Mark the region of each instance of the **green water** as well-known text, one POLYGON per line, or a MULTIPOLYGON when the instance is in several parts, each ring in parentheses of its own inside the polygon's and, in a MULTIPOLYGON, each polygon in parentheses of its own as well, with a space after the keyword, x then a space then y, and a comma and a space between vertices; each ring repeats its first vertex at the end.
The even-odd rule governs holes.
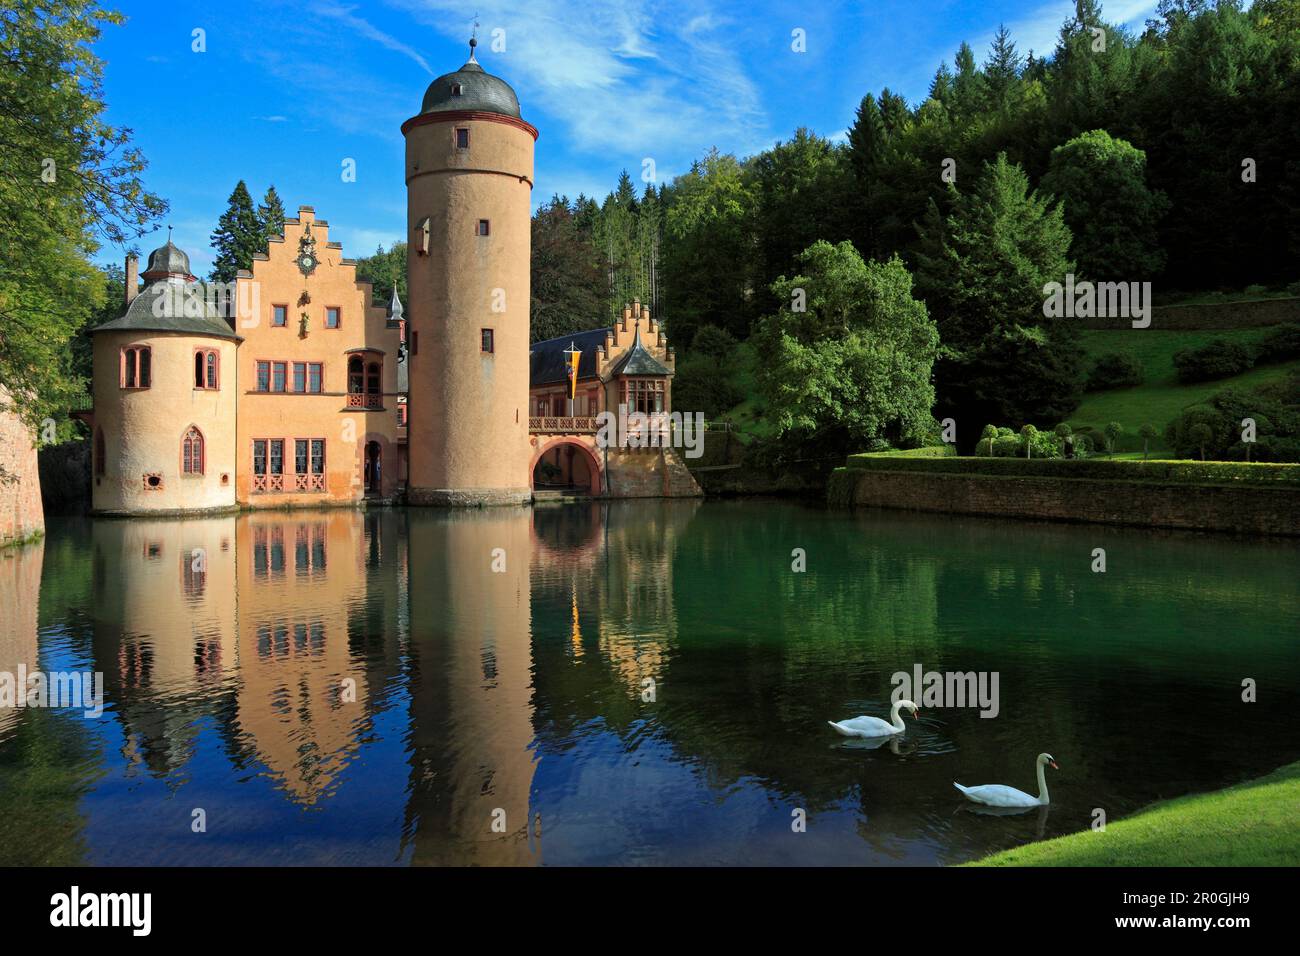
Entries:
POLYGON ((0 709, 0 863, 183 864, 946 864, 1089 826, 1099 808, 1113 821, 1154 800, 1224 786, 1300 759, 1300 547, 1290 542, 872 512, 848 515, 790 503, 648 501, 450 514, 434 511, 280 513, 181 521, 53 521, 45 542, 0 558, 0 669, 102 672, 106 711, 94 720, 73 709, 0 709), (922 670, 998 675, 998 716, 985 719, 977 707, 925 706, 901 736, 871 743, 839 738, 825 721, 888 713, 892 674, 922 670), (1051 807, 1011 817, 974 813, 951 784, 1003 783, 1034 792, 1033 757, 1052 752, 1051 807), (1257 681, 1258 702, 1241 701, 1245 678, 1257 681), (1106 549, 1106 573, 1092 571, 1094 548, 1106 549))

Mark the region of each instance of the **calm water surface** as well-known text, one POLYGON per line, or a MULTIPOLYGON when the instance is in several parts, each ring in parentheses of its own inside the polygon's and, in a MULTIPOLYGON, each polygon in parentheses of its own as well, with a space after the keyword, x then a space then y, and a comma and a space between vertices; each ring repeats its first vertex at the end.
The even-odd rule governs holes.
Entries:
POLYGON ((1097 807, 1113 821, 1156 799, 1227 785, 1300 758, 1300 548, 1293 543, 869 512, 850 516, 787 503, 650 501, 449 514, 435 511, 268 513, 196 520, 53 521, 45 543, 0 558, 0 670, 102 671, 107 709, 98 721, 71 710, 0 709, 0 863, 181 864, 947 864, 1088 826, 1097 807), (998 671, 1001 714, 983 720, 976 709, 926 708, 901 737, 873 749, 834 735, 825 720, 888 712, 891 674, 920 664, 928 671, 998 671), (1033 791, 1033 758, 1044 749, 1057 756, 1050 810, 1009 817, 971 813, 950 784, 1004 783, 1033 791), (1259 703, 1240 703, 1242 679, 1259 681, 1259 703), (1095 547, 1106 548, 1108 571, 1090 572, 1095 547), (806 550, 807 572, 791 572, 792 549, 806 550), (807 833, 791 832, 794 809, 807 810, 807 833), (196 809, 206 817, 206 832, 192 832, 196 809))

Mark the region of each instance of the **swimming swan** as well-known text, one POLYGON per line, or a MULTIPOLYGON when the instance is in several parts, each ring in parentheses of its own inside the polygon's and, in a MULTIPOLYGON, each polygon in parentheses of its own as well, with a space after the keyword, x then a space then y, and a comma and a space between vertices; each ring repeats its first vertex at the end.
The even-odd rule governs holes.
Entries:
POLYGON ((900 716, 900 709, 905 707, 910 709, 915 719, 919 709, 916 704, 909 700, 899 700, 893 704, 890 723, 872 716, 861 716, 839 722, 828 721, 828 724, 843 736, 861 738, 881 737, 899 733, 905 730, 905 726, 900 716))
POLYGON ((1042 753, 1037 756, 1036 764, 1039 793, 1038 798, 1012 787, 1001 785, 984 785, 967 787, 955 782, 953 786, 971 801, 993 807, 1014 808, 1023 808, 1048 805, 1050 801, 1044 771, 1045 764, 1059 771, 1059 766, 1050 754, 1042 753))

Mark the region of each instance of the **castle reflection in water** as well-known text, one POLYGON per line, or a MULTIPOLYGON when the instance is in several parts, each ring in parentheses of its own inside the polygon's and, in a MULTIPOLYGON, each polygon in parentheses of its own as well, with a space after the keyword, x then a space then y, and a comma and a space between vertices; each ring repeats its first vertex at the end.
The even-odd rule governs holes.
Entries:
MULTIPOLYGON (((541 863, 541 822, 531 810, 543 688, 537 654, 599 661, 601 690, 621 686, 625 719, 633 720, 676 632, 672 599, 672 541, 692 519, 698 502, 659 502, 622 522, 606 502, 561 507, 444 512, 346 509, 178 519, 97 520, 0 561, 0 669, 92 669, 103 673, 107 709, 82 757, 125 781, 149 777, 180 793, 189 778, 215 775, 201 764, 220 759, 219 778, 270 780, 281 803, 324 813, 349 779, 364 778, 367 747, 383 735, 399 747, 404 779, 371 780, 370 786, 401 794, 400 847, 386 854, 409 863, 541 863), (215 734, 216 747, 200 744, 202 734, 215 734), (608 561, 612 541, 621 560, 608 561)), ((0 709, 0 748, 13 743, 30 711, 0 709)))

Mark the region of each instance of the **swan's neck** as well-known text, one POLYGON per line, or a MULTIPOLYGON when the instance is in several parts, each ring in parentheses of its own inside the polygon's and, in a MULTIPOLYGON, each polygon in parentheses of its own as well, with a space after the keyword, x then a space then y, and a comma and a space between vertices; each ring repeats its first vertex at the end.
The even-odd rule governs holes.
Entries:
POLYGON ((893 705, 891 711, 891 726, 897 730, 905 730, 905 725, 900 716, 900 710, 902 706, 902 701, 896 701, 893 705))
POLYGON ((1039 791, 1038 798, 1039 803, 1045 805, 1049 803, 1049 797, 1045 774, 1045 764, 1040 761, 1037 765, 1037 778, 1039 791))

